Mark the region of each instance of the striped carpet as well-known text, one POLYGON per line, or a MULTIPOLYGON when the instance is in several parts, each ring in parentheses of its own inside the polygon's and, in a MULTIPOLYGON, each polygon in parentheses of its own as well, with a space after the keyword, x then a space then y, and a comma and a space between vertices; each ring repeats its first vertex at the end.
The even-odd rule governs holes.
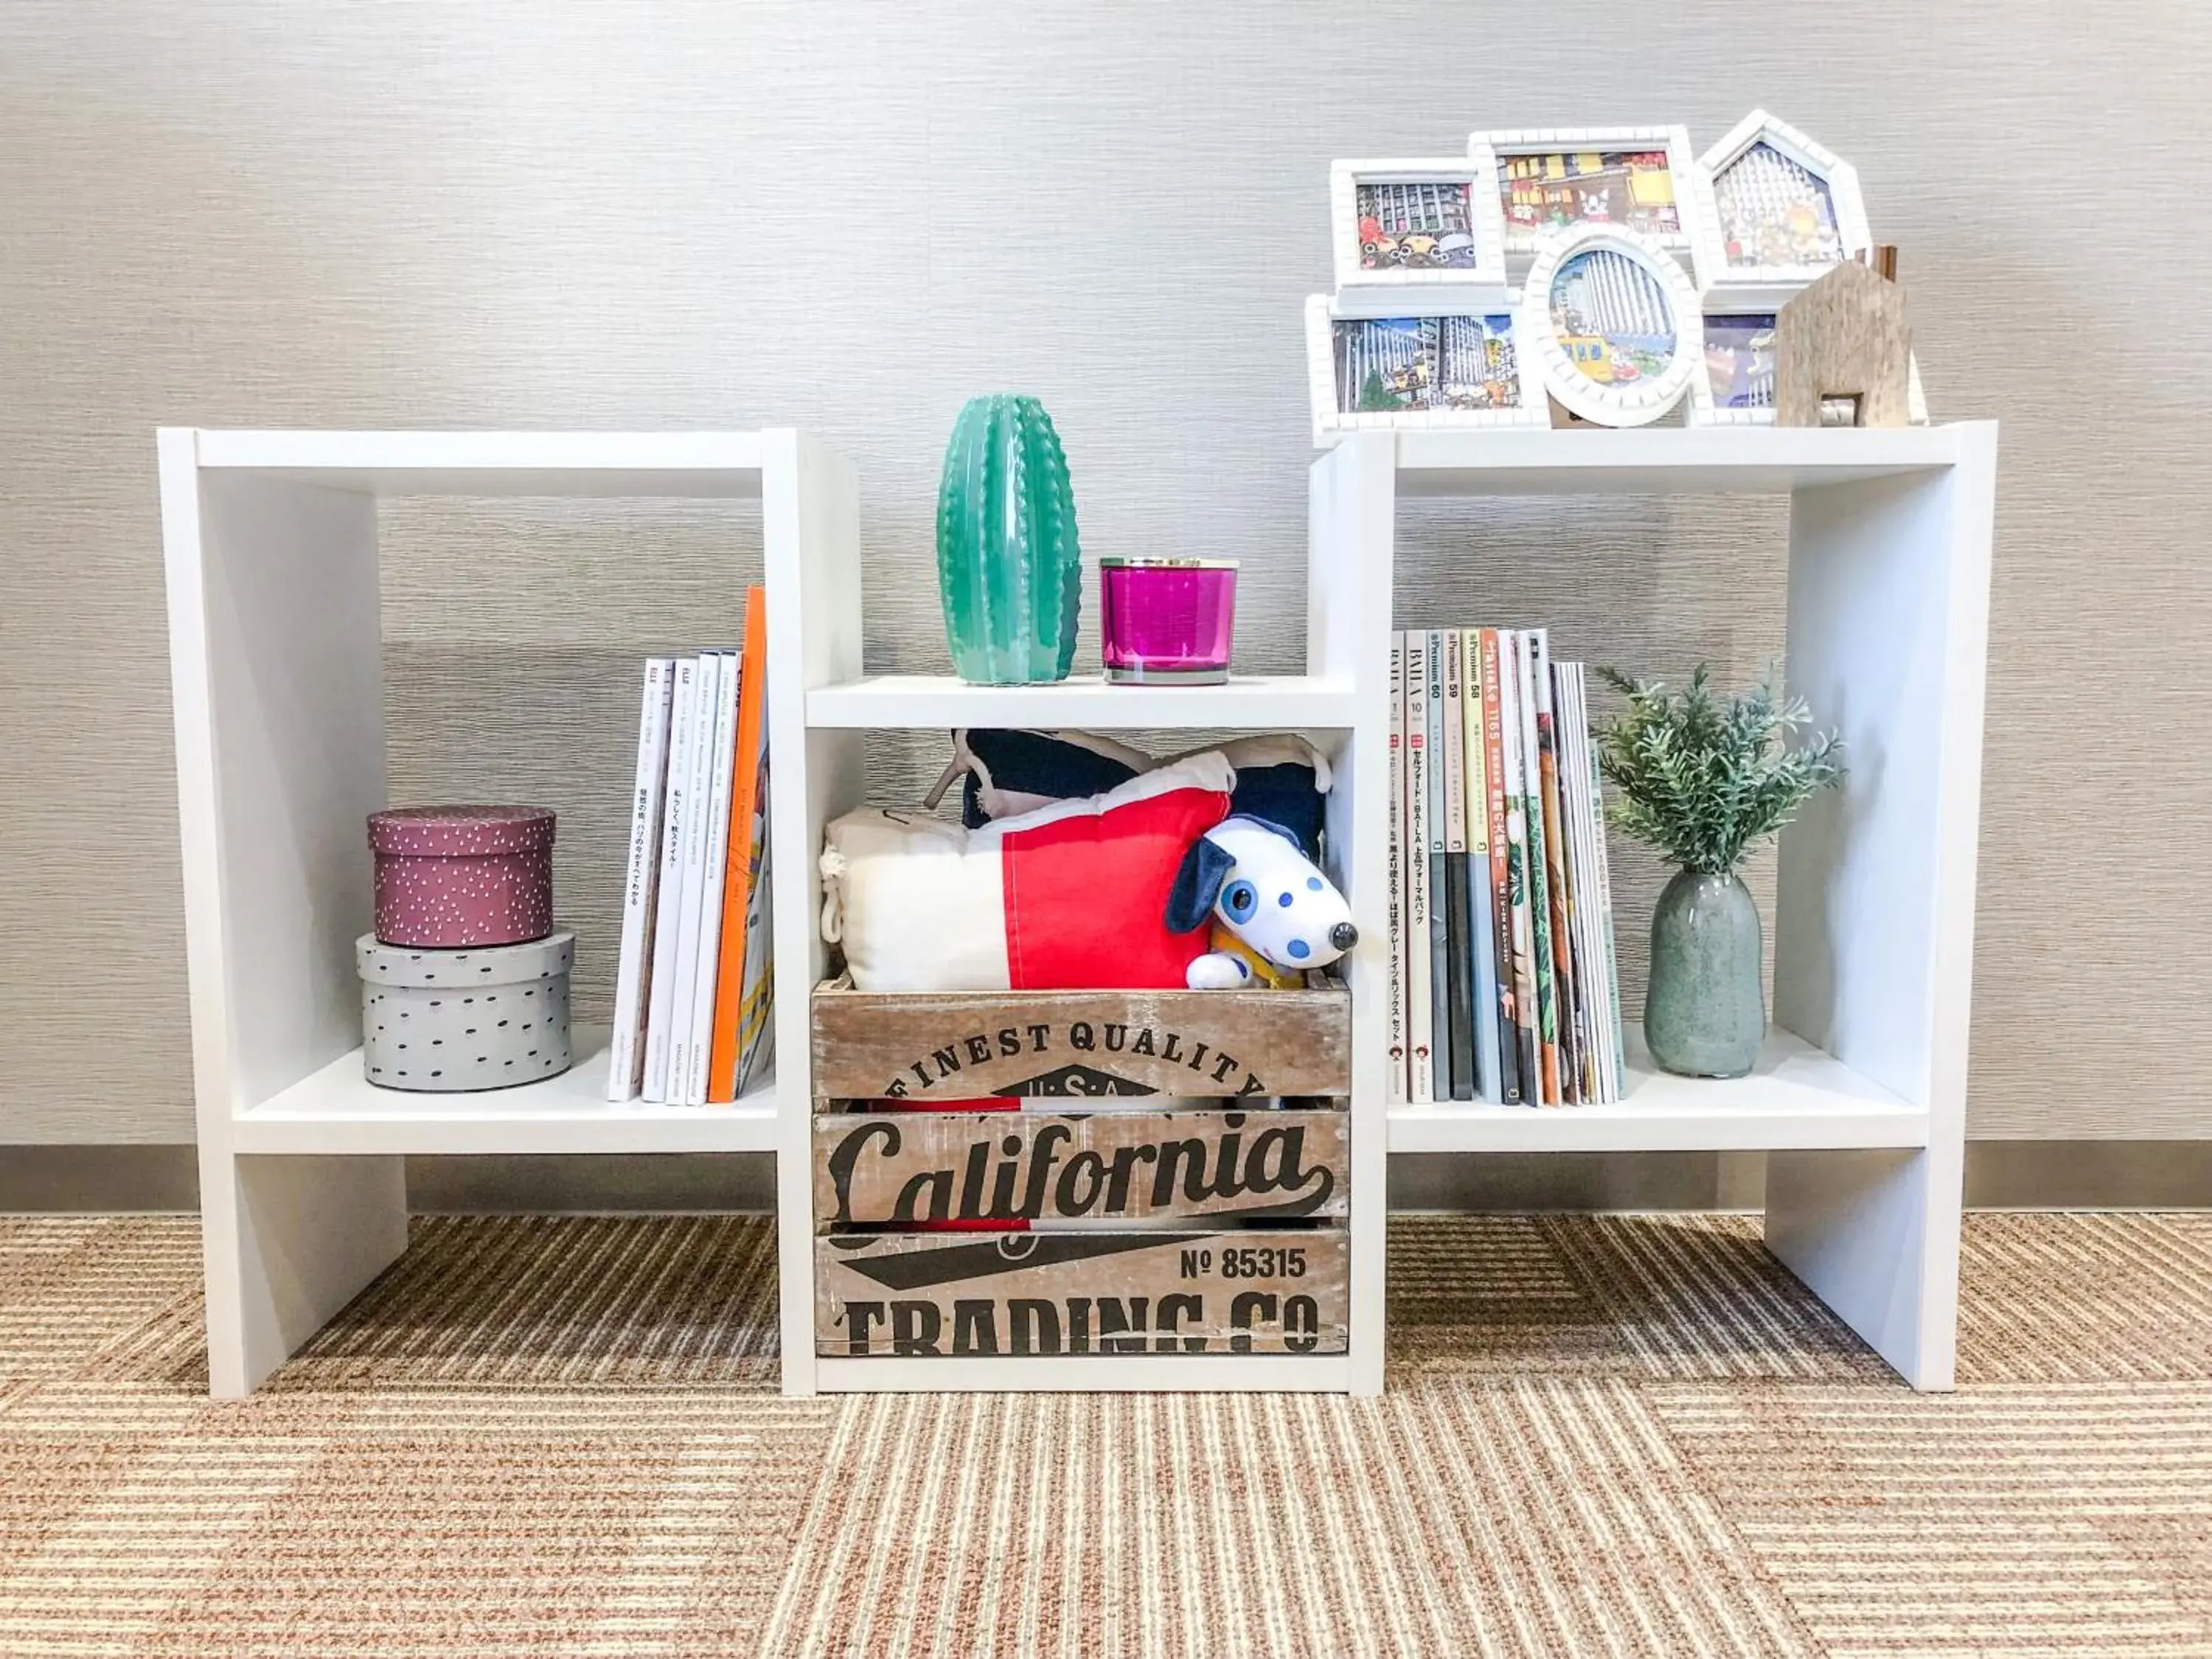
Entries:
POLYGON ((1757 1247, 1755 1224, 1727 1218, 1406 1218, 1392 1223, 1392 1387, 1382 1401, 1265 1397, 903 1397, 789 1403, 775 1395, 772 1229, 731 1218, 422 1219, 410 1254, 251 1401, 206 1401, 193 1224, 173 1218, 0 1218, 0 1653, 77 1655, 1254 1656, 2212 1656, 2212 1217, 1983 1215, 1968 1220, 1959 1395, 1912 1396, 1757 1247))

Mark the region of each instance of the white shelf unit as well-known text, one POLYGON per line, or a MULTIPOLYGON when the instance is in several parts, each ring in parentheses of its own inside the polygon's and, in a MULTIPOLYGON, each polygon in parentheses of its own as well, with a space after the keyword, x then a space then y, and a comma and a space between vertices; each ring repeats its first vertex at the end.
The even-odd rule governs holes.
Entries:
POLYGON ((1768 1248, 1917 1389, 1953 1387, 1976 858, 1996 435, 1993 422, 1888 430, 1738 428, 1422 433, 1352 438, 1315 464, 1316 495, 1352 493, 1362 504, 1351 549, 1370 572, 1392 568, 1395 497, 1624 493, 1786 494, 1791 501, 1786 615, 1787 683, 1845 738, 1850 771, 1841 788, 1814 799, 1780 842, 1773 958, 1775 1032, 1753 1076, 1729 1082, 1638 1073, 1621 1105, 1595 1109, 1396 1108, 1389 1114, 1389 1146, 1395 1152, 1766 1151, 1768 1248))
MULTIPOLYGON (((410 1096, 369 1088, 362 1079, 354 940, 371 926, 371 871, 363 820, 386 804, 376 498, 398 495, 759 498, 770 562, 791 567, 800 525, 830 524, 850 539, 854 489, 851 467, 801 434, 356 433, 169 430, 157 437, 177 752, 212 1393, 244 1395, 405 1248, 407 1153, 570 1153, 773 1150, 778 1140, 772 1087, 729 1108, 665 1108, 605 1102, 604 1035, 578 1031, 580 1065, 562 1078, 493 1094, 410 1096)), ((744 586, 733 560, 724 633, 737 634, 744 586)))
POLYGON ((785 1390, 1287 1389, 1378 1394, 1383 1382, 1385 1159, 1395 1152, 1768 1150, 1769 1246, 1917 1388, 1948 1389, 1952 1372, 1995 427, 1980 424, 1889 432, 1705 430, 1360 434, 1316 459, 1310 477, 1306 673, 1207 688, 967 687, 948 678, 864 676, 857 482, 850 465, 803 434, 316 434, 163 430, 160 441, 213 1393, 249 1391, 404 1248, 406 1154, 772 1150, 777 1154, 785 1390), (1304 730, 1333 757, 1329 855, 1363 936, 1344 965, 1352 995, 1350 1345, 1345 1355, 921 1359, 817 1358, 813 1325, 810 995, 826 964, 815 854, 828 818, 863 801, 863 732, 963 725, 1304 730), (1622 492, 1790 494, 1789 676, 1850 742, 1853 773, 1783 839, 1775 961, 1777 1034, 1753 1078, 1717 1084, 1641 1073, 1623 1104, 1601 1109, 1385 1109, 1382 1070, 1387 683, 1397 496, 1622 492), (617 1106, 596 1097, 605 1059, 586 1033, 571 1074, 495 1096, 396 1096, 361 1081, 353 942, 371 915, 363 819, 386 804, 375 497, 417 495, 760 497, 772 628, 769 662, 779 1067, 733 1109, 617 1106))
MULTIPOLYGON (((858 543, 834 499, 802 495, 799 533, 769 538, 768 580, 777 642, 769 657, 777 1009, 780 1261, 786 1392, 961 1390, 1290 1390, 1379 1395, 1383 1382, 1382 1237, 1386 1156, 1381 1030, 1386 931, 1383 899, 1389 591, 1387 577, 1342 556, 1346 537, 1316 531, 1310 549, 1304 673, 1277 678, 1238 678, 1219 687, 1109 687, 1094 677, 1046 685, 975 687, 946 677, 871 677, 862 673, 863 591, 858 543), (1348 1346, 1340 1355, 1030 1356, 999 1358, 823 1357, 816 1355, 810 995, 829 963, 817 927, 823 898, 816 857, 827 822, 864 801, 863 735, 868 728, 939 729, 964 726, 1302 731, 1330 758, 1336 780, 1327 822, 1332 875, 1349 896, 1363 940, 1343 964, 1352 999, 1348 1346)), ((1316 500, 1316 514, 1340 514, 1348 530, 1356 504, 1316 500)))

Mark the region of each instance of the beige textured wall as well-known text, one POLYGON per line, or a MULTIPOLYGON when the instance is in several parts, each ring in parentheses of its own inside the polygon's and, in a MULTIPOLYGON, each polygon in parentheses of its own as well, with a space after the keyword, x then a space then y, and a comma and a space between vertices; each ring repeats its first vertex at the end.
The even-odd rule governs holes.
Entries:
MULTIPOLYGON (((813 426, 860 463, 877 667, 941 665, 927 540, 941 436, 964 394, 1012 386, 1042 394, 1063 427, 1091 550, 1231 553, 1246 560, 1246 665, 1283 666, 1300 603, 1306 451, 1299 301, 1326 280, 1325 168, 1332 155, 1453 153, 1472 126, 1683 118, 1704 143, 1762 101, 1858 162, 1877 235, 1901 243, 1936 411, 2004 419, 1974 1040, 1973 1128, 1980 1135, 2179 1135, 2212 1131, 2207 743, 2206 420, 2212 329, 2202 304, 2212 30, 2181 0, 2009 3, 1406 5, 586 3, 10 0, 0 9, 0 1141, 185 1139, 191 1122, 152 430, 154 425, 813 426), (2115 236, 2148 263, 2116 279, 2106 250, 2115 236)), ((757 567, 757 516, 723 509, 567 512, 526 505, 490 513, 410 507, 386 518, 395 793, 533 796, 562 810, 562 904, 586 936, 586 991, 604 986, 634 659, 643 652, 729 633, 733 585, 757 567)), ((1772 510, 1629 501, 1566 520, 1533 506, 1419 516, 1402 621, 1552 621, 1562 651, 1666 670, 1705 655, 1747 672, 1776 644, 1779 543, 1772 510)), ((878 775, 899 788, 928 762, 886 749, 878 775)))

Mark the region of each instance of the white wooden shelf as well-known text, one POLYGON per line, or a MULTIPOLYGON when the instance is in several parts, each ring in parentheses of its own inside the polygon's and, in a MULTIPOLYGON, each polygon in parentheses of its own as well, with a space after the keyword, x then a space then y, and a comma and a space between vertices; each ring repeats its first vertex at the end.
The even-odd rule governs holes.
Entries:
POLYGON ((1823 429, 1760 427, 1654 428, 1610 430, 1515 428, 1407 431, 1396 434, 1398 494, 1404 496, 1601 494, 1790 494, 1802 489, 1949 469, 1960 459, 1961 425, 1880 429, 1823 429))
POLYGON ((1261 730, 1349 728, 1354 722, 1356 698, 1348 682, 1310 677, 1237 677, 1214 686, 1133 686, 1109 684, 1099 676, 1078 676, 1051 684, 994 686, 968 684, 949 676, 884 675, 818 687, 807 692, 806 725, 816 729, 999 727, 1119 729, 1218 728, 1261 730))
MULTIPOLYGON (((831 523, 855 521, 851 468, 799 432, 598 433, 204 431, 171 428, 158 436, 197 1105, 210 1392, 245 1395, 407 1248, 406 1155, 756 1152, 779 1146, 781 1088, 772 1079, 734 1107, 669 1108, 606 1103, 603 1041, 580 1031, 580 1063, 562 1078, 510 1091, 436 1096, 373 1090, 362 1076, 355 939, 370 927, 374 898, 363 820, 387 804, 377 498, 404 495, 759 498, 764 544, 781 549, 829 495, 831 523)), ((733 548, 723 629, 736 636, 743 589, 733 548)))
POLYGON ((802 434, 163 432, 159 438, 213 1393, 246 1395, 407 1246, 406 1154, 775 1152, 785 1390, 1273 1389, 1382 1390, 1387 1152, 1766 1150, 1768 1247, 1917 1388, 1951 1386, 1996 428, 1984 423, 1873 433, 1747 428, 1358 433, 1310 469, 1304 675, 1239 678, 1221 688, 967 687, 949 678, 866 675, 858 481, 851 465, 802 434), (1348 1352, 1341 1356, 1192 1355, 834 1358, 815 1353, 810 990, 827 969, 817 854, 826 820, 866 800, 866 731, 967 726, 1309 731, 1333 763, 1328 854, 1362 935, 1343 966, 1352 997, 1348 1352), (1843 731, 1853 766, 1841 789, 1810 803, 1780 847, 1772 976, 1778 1037, 1755 1077, 1728 1085, 1644 1075, 1615 1108, 1385 1109, 1387 684, 1399 497, 1626 493, 1786 494, 1790 504, 1787 659, 1791 687, 1843 731), (422 495, 757 498, 775 643, 769 659, 778 1074, 732 1109, 610 1105, 597 1045, 564 1078, 495 1095, 411 1096, 371 1089, 361 1075, 354 941, 372 915, 363 817, 386 804, 376 497, 422 495))
POLYGON ((576 1063, 561 1077, 500 1091, 444 1094, 388 1091, 367 1083, 357 1048, 233 1120, 233 1148, 242 1154, 386 1154, 416 1155, 634 1153, 771 1152, 775 1142, 773 1079, 732 1104, 695 1107, 612 1103, 605 1099, 608 1032, 580 1026, 574 1033, 576 1063))
POLYGON ((593 433, 210 431, 198 433, 197 465, 205 471, 307 483, 375 495, 756 498, 763 495, 762 436, 753 433, 593 433))
POLYGON ((1382 956, 1376 945, 1357 948, 1346 968, 1352 994, 1351 1118, 1347 1164, 1347 1352, 1339 1355, 819 1356, 817 1352, 811 1127, 813 1068, 809 992, 830 969, 818 925, 823 906, 818 855, 825 824, 844 811, 872 804, 865 751, 869 729, 996 726, 1045 728, 1285 730, 1306 732, 1332 764, 1327 839, 1332 873, 1350 897, 1363 939, 1382 939, 1389 583, 1389 548, 1364 548, 1361 533, 1377 497, 1314 505, 1299 675, 1235 678, 1219 687, 1109 686, 1094 674, 1051 685, 981 688, 948 677, 869 676, 862 668, 867 623, 855 516, 840 496, 800 494, 793 535, 766 537, 767 580, 781 646, 770 651, 769 714, 776 779, 772 796, 781 1141, 778 1161, 784 1382, 787 1391, 933 1389, 1310 1389, 1377 1395, 1383 1385, 1382 1236, 1387 1177, 1382 1098, 1382 956))
MULTIPOLYGON (((1917 1389, 1953 1387, 1979 781, 1996 440, 1992 422, 1882 430, 1760 428, 1412 430, 1348 437, 1314 464, 1315 529, 1372 581, 1388 580, 1397 560, 1395 514, 1399 498, 1638 494, 1781 495, 1789 503, 1785 653, 1789 690, 1841 733, 1850 765, 1839 787, 1810 801, 1779 841, 1771 962, 1776 1038, 1753 1078, 1723 1084, 1644 1074, 1619 1105, 1601 1108, 1398 1107, 1386 1115, 1389 1149, 1400 1152, 1762 1151, 1766 1153, 1765 1238, 1769 1249, 1917 1389)), ((1400 619, 1412 625, 1478 620, 1463 615, 1400 619)))
POLYGON ((1608 1105, 1543 1108, 1459 1103, 1394 1106, 1389 1115, 1391 1152, 1632 1152, 1672 1151, 1757 1151, 1922 1147, 1929 1141, 1929 1115, 1786 1030, 1772 1030, 1752 1075, 1724 1081, 1678 1077, 1654 1069, 1632 1027, 1628 1034, 1629 1081, 1622 1102, 1608 1105))

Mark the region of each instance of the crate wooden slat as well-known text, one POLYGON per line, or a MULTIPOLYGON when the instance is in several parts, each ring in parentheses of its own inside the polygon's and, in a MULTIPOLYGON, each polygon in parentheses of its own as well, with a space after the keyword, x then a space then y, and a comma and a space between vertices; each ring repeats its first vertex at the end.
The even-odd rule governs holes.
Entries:
POLYGON ((813 1091, 817 1099, 895 1098, 929 1103, 1005 1096, 1342 1097, 1350 1093, 1350 1002, 1342 988, 1272 991, 1099 991, 996 992, 915 995, 871 994, 824 985, 815 991, 812 1010, 813 1091))
POLYGON ((854 1226, 1007 1221, 1107 1223, 1165 1218, 1272 1219, 1343 1217, 1347 1208, 1348 1121, 1344 1111, 1197 1109, 1168 1112, 1122 1109, 1079 1115, 1019 1110, 842 1114, 814 1118, 814 1214, 818 1232, 854 1226))
POLYGON ((1345 1352, 1347 1339, 1348 1235, 1340 1228, 1297 1230, 1151 1231, 1091 1229, 990 1233, 926 1232, 835 1235, 816 1240, 816 1351, 827 1357, 1213 1353, 1312 1354, 1345 1352))

